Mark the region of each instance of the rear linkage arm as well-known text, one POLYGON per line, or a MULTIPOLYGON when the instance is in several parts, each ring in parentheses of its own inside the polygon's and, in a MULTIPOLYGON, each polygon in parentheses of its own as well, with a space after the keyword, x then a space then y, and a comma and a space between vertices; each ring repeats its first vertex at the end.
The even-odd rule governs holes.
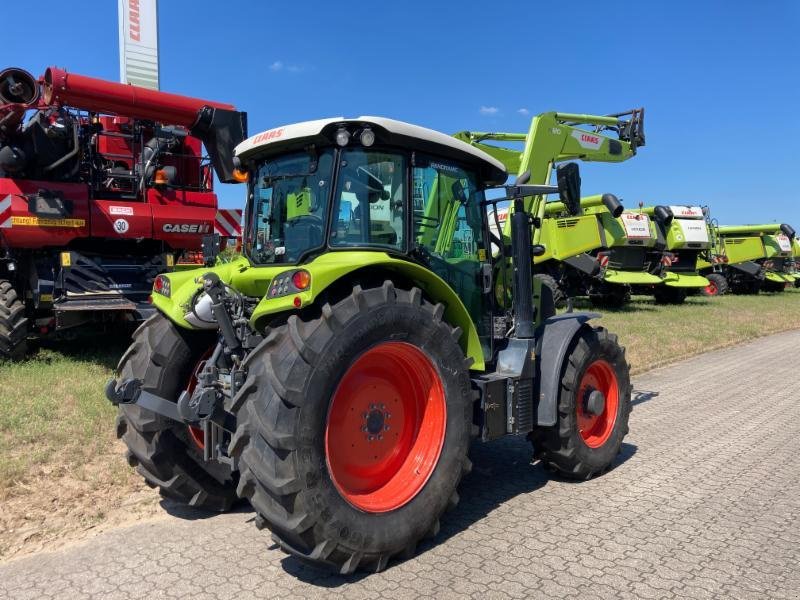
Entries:
POLYGON ((118 382, 112 378, 105 386, 105 396, 114 405, 135 404, 145 409, 175 421, 188 424, 201 424, 206 421, 212 421, 224 429, 233 432, 236 426, 235 418, 224 410, 224 396, 219 386, 219 362, 225 354, 234 364, 231 374, 232 395, 244 380, 244 373, 238 366, 246 349, 260 341, 260 336, 248 335, 244 345, 237 332, 234 321, 226 306, 227 292, 224 284, 215 273, 206 273, 203 277, 203 289, 212 301, 212 310, 219 327, 221 338, 213 353, 198 376, 198 384, 191 394, 185 389, 175 402, 142 389, 143 381, 133 378, 118 382))

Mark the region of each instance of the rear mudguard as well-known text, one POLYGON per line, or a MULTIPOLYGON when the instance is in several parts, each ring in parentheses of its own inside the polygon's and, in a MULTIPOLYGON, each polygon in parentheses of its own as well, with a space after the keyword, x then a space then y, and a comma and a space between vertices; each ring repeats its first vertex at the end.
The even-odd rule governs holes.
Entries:
POLYGON ((537 426, 554 426, 557 421, 557 408, 561 382, 561 374, 564 361, 576 337, 589 320, 601 317, 600 313, 588 312, 578 312, 564 314, 548 318, 538 329, 536 335, 537 342, 536 351, 536 377, 537 385, 534 394, 537 426))

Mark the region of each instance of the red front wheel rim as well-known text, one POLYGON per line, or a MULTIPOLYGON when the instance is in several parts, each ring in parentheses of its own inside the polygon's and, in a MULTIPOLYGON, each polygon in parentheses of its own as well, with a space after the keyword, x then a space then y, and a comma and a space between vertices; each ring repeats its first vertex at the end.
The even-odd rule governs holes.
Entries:
POLYGON ((705 290, 708 295, 712 296, 717 295, 718 288, 717 287, 715 283, 711 282, 710 282, 708 286, 706 286, 705 290))
POLYGON ((435 469, 443 446, 446 428, 446 404, 443 384, 432 361, 418 347, 402 342, 383 342, 366 351, 350 366, 335 391, 329 408, 325 431, 325 448, 328 470, 337 491, 353 506, 366 512, 381 513, 398 509, 416 497, 425 485, 435 469))
POLYGON ((577 408, 577 423, 581 437, 586 445, 591 448, 599 448, 609 439, 616 423, 619 401, 619 393, 618 382, 615 370, 610 363, 602 359, 598 359, 591 363, 586 369, 581 379, 576 400, 577 408), (603 400, 599 408, 597 398, 591 398, 592 392, 601 392, 603 400))

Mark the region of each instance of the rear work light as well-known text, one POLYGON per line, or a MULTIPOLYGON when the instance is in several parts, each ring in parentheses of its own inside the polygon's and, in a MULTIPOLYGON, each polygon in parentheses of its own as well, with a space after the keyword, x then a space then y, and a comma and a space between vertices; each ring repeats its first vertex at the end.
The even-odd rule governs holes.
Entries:
POLYGON ((167 297, 171 297, 171 287, 170 280, 163 275, 158 275, 154 281, 153 291, 163 296, 167 297))

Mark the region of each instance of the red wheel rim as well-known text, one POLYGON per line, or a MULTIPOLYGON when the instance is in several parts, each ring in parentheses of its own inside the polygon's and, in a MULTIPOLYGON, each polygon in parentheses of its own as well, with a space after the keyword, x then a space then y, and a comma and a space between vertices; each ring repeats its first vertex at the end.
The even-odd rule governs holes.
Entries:
POLYGON ((714 296, 717 295, 718 289, 716 285, 713 281, 710 281, 708 286, 706 286, 705 290, 706 294, 710 296, 714 296))
POLYGON ((618 381, 613 367, 606 360, 598 359, 589 365, 583 375, 579 386, 576 400, 577 408, 577 421, 579 430, 584 443, 591 448, 601 447, 608 439, 613 431, 616 420, 619 401, 618 381), (593 391, 600 391, 604 398, 602 409, 595 414, 589 410, 587 402, 590 395, 593 391))
MULTIPOLYGON (((197 386, 199 374, 203 368, 206 362, 213 352, 209 349, 198 361, 193 369, 186 387, 186 391, 190 394, 192 394, 197 386)), ((199 449, 204 450, 205 444, 204 433, 202 429, 188 424, 188 429, 189 437, 199 449)))
POLYGON ((325 431, 325 447, 328 470, 339 493, 352 505, 366 512, 379 513, 397 509, 409 502, 421 491, 437 465, 446 432, 446 401, 442 382, 432 361, 419 348, 403 342, 384 342, 366 351, 349 368, 340 382, 331 400, 325 431))

